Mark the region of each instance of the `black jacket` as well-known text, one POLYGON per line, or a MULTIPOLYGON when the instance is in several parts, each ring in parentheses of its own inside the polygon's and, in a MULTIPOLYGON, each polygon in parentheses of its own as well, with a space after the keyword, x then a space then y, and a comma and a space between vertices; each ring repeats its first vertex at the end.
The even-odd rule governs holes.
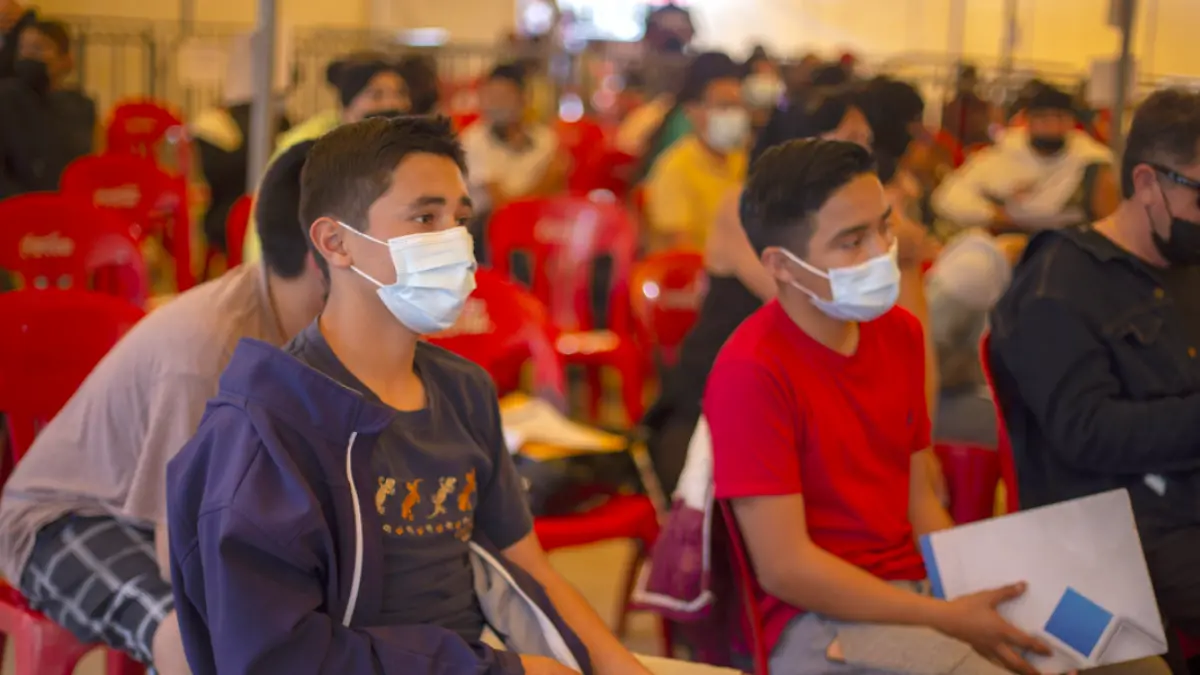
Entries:
POLYGON ((1142 536, 1200 523, 1200 331, 1192 319, 1200 302, 1200 268, 1157 269, 1141 262, 1089 227, 1043 232, 1032 239, 1008 292, 993 310, 989 355, 996 391, 1011 437, 1022 508, 1030 508, 1122 487, 1128 488, 1142 536))
POLYGON ((36 11, 30 9, 23 14, 8 32, 0 36, 0 78, 6 78, 14 75, 14 64, 17 56, 18 36, 23 29, 33 24, 37 19, 36 11))
POLYGON ((76 158, 92 153, 96 124, 95 102, 80 92, 67 90, 39 94, 14 78, 0 79, 0 198, 33 191, 56 190, 63 170, 76 158))

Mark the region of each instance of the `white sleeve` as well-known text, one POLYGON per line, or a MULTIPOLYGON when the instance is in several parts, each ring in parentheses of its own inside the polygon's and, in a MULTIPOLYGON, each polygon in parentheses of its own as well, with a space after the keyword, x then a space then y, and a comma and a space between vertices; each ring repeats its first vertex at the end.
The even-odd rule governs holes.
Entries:
POLYGON ((961 167, 949 175, 932 195, 932 206, 939 216, 962 228, 985 226, 990 224, 994 215, 994 205, 984 194, 984 188, 989 176, 1000 165, 1000 158, 994 150, 990 149, 981 152, 971 158, 961 167))
POLYGON ((483 135, 483 129, 476 123, 467 128, 463 133, 461 139, 468 171, 468 183, 473 186, 485 186, 493 181, 490 171, 487 148, 487 140, 483 135))

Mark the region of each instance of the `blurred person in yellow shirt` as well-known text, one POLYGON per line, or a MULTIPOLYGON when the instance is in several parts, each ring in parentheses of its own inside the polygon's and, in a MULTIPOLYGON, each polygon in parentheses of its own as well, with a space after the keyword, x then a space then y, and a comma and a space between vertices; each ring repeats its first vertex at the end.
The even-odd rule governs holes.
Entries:
POLYGON ((747 148, 751 134, 751 120, 743 99, 740 68, 728 55, 713 52, 698 57, 688 77, 700 95, 683 106, 692 129, 664 152, 653 165, 646 183, 646 206, 651 230, 650 249, 685 248, 702 249, 725 196, 743 182, 747 169, 747 148))

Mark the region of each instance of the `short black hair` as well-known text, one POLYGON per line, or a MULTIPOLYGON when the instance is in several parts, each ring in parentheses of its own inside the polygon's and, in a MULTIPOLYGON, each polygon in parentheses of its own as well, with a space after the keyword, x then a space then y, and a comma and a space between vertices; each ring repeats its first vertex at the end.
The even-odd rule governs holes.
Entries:
POLYGON ((805 255, 812 232, 812 216, 823 207, 832 194, 855 178, 874 170, 872 156, 868 151, 855 143, 817 139, 797 139, 770 148, 755 161, 740 199, 739 214, 750 241, 758 253, 771 246, 785 247, 797 255, 805 255))
POLYGON ((874 152, 897 159, 903 156, 912 140, 908 125, 920 121, 924 112, 925 104, 920 92, 910 83, 880 75, 867 83, 860 98, 862 110, 874 134, 874 152))
POLYGON ((259 235, 263 262, 271 273, 282 278, 295 278, 303 273, 309 250, 307 228, 300 218, 301 174, 307 158, 316 141, 310 140, 293 145, 272 161, 262 178, 255 197, 254 213, 256 229, 259 235))
POLYGON ((755 160, 769 148, 793 139, 819 136, 836 129, 852 108, 861 108, 862 88, 852 85, 836 87, 810 87, 788 98, 786 102, 773 112, 766 125, 759 133, 751 154, 751 161, 755 160))
POLYGON ((61 54, 69 54, 71 47, 71 38, 69 32, 65 23, 57 20, 38 20, 31 24, 28 28, 35 30, 48 38, 54 44, 61 54))
POLYGON ((1060 111, 1075 114, 1074 100, 1070 94, 1052 85, 1046 84, 1036 90, 1029 99, 1026 106, 1027 111, 1060 111))
POLYGON ((424 115, 432 113, 439 103, 439 87, 437 67, 436 61, 431 56, 413 54, 404 58, 399 62, 397 67, 401 75, 408 85, 413 114, 424 115))
POLYGON ((515 85, 518 89, 524 91, 525 87, 526 70, 522 65, 514 63, 503 63, 494 67, 488 75, 488 80, 503 80, 508 81, 515 85))
MULTIPOLYGON (((441 116, 403 116, 391 118, 372 118, 338 127, 319 139, 309 153, 301 177, 300 218, 305 230, 319 218, 330 217, 361 231, 365 228, 369 207, 391 187, 393 172, 408 155, 420 153, 432 154, 452 159, 465 176, 467 171, 464 153, 448 118, 441 116)), ((324 274, 329 274, 323 256, 314 250, 315 259, 324 274)))
POLYGON ((1135 166, 1144 162, 1170 163, 1178 166, 1195 164, 1200 157, 1198 146, 1200 142, 1200 93, 1177 88, 1168 88, 1156 92, 1146 99, 1136 111, 1127 137, 1121 165, 1121 185, 1124 198, 1131 198, 1134 192, 1132 173, 1135 166))

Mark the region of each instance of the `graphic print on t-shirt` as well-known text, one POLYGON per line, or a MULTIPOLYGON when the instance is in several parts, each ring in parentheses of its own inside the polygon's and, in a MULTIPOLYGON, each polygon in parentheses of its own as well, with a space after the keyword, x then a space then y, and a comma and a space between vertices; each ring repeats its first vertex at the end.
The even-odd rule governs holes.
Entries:
POLYGON ((431 536, 451 533, 461 541, 469 541, 473 531, 473 506, 472 499, 476 491, 476 473, 474 468, 462 476, 444 476, 437 479, 436 488, 426 489, 426 496, 422 497, 422 489, 426 481, 420 478, 400 481, 392 477, 379 476, 375 501, 376 509, 384 519, 383 532, 393 536, 431 536), (397 483, 404 485, 404 495, 398 509, 388 507, 389 499, 397 495, 397 483), (453 513, 447 508, 446 501, 457 492, 457 512, 453 513))

